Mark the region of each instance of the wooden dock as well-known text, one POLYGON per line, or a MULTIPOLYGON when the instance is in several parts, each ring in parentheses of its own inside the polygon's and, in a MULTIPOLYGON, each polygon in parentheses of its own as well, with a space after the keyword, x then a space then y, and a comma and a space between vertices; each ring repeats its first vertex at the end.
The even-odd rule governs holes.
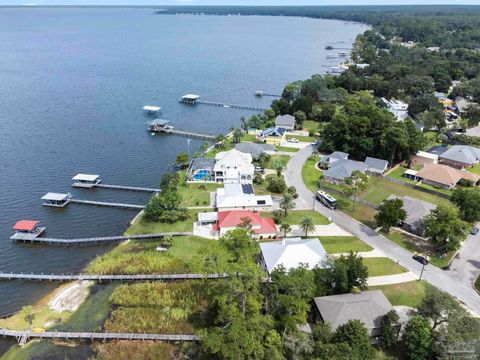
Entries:
POLYGON ((34 332, 30 330, 24 331, 20 331, 4 329, 0 329, 0 337, 16 339, 20 346, 25 345, 30 339, 51 340, 71 340, 96 341, 134 340, 153 341, 178 342, 195 342, 200 341, 199 336, 187 334, 182 335, 168 334, 157 334, 135 333, 117 333, 79 332, 34 332))
POLYGON ((168 134, 183 136, 191 138, 201 139, 204 140, 211 141, 215 140, 215 136, 213 135, 199 133, 186 131, 182 130, 178 130, 173 128, 167 128, 163 129, 153 130, 148 130, 151 131, 168 134))
POLYGON ((98 206, 107 207, 120 208, 125 209, 140 210, 145 208, 145 205, 126 204, 122 203, 118 203, 104 202, 88 200, 70 199, 69 202, 72 203, 98 206))
POLYGON ((116 185, 104 184, 101 183, 94 186, 95 187, 110 189, 123 190, 127 191, 148 192, 157 193, 161 192, 161 189, 152 188, 140 187, 124 186, 120 185, 116 185))
POLYGON ((10 281, 14 280, 33 281, 63 282, 80 281, 94 281, 102 283, 117 282, 133 282, 156 281, 172 281, 195 280, 213 280, 227 278, 228 274, 145 274, 123 275, 102 275, 96 274, 92 275, 86 274, 48 274, 6 273, 0 272, 0 280, 10 281))
POLYGON ((218 102, 201 100, 197 100, 196 103, 199 104, 214 106, 226 108, 232 108, 248 110, 255 111, 263 112, 264 111, 268 109, 266 108, 255 106, 245 105, 233 104, 218 102))
POLYGON ((49 238, 35 237, 37 238, 21 238, 14 235, 10 239, 13 241, 28 243, 38 243, 50 245, 91 245, 101 243, 115 242, 131 240, 148 240, 162 238, 166 236, 190 236, 194 234, 190 232, 163 232, 165 233, 144 234, 140 235, 120 236, 101 237, 69 239, 49 238))

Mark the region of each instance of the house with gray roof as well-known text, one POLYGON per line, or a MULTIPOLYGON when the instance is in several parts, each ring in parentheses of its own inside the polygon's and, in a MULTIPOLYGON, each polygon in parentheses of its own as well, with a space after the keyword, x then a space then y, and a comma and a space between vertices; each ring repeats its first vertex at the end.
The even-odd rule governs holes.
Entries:
POLYGON ((288 130, 294 130, 296 122, 295 117, 287 114, 288 115, 278 115, 275 120, 275 126, 278 127, 284 128, 288 130))
POLYGON ((466 129, 466 134, 467 136, 476 137, 480 137, 480 125, 474 127, 466 129))
POLYGON ((371 175, 377 176, 378 175, 382 175, 388 169, 389 163, 388 161, 381 159, 371 157, 367 157, 364 162, 367 166, 368 167, 367 172, 371 175))
POLYGON ((333 154, 323 156, 320 161, 320 166, 325 169, 329 168, 337 162, 345 160, 347 160, 349 156, 349 154, 344 152, 338 151, 336 151, 332 153, 333 154))
POLYGON ((359 293, 353 293, 320 297, 314 298, 314 307, 318 319, 325 323, 329 323, 335 331, 335 329, 351 320, 360 320, 368 330, 371 337, 383 336, 383 328, 381 324, 381 318, 394 308, 392 306, 381 290, 373 290, 359 293))
POLYGON ((363 173, 367 171, 368 167, 365 163, 351 160, 347 160, 339 161, 335 163, 335 164, 325 171, 324 170, 324 175, 323 179, 328 182, 336 184, 343 184, 345 181, 345 179, 350 177, 354 171, 359 171, 363 173))
POLYGON ((454 145, 447 150, 439 156, 440 163, 456 168, 461 169, 468 168, 480 162, 480 149, 469 145, 454 145))
POLYGON ((398 197, 392 194, 387 200, 397 199, 401 199, 403 202, 403 208, 407 214, 406 219, 399 224, 402 228, 404 230, 411 233, 421 237, 425 236, 424 235, 424 219, 429 213, 437 207, 434 204, 424 201, 408 196, 398 197))
POLYGON ((468 107, 474 104, 470 101, 460 96, 457 96, 455 99, 455 104, 460 114, 464 114, 467 111, 468 107))
POLYGON ((190 163, 187 172, 189 182, 190 181, 212 181, 214 178, 214 173, 215 159, 201 157, 199 158, 194 158, 190 163))
POLYGON ((267 144, 262 143, 262 144, 246 142, 242 142, 235 145, 235 149, 240 152, 245 153, 251 154, 253 159, 258 159, 258 158, 262 153, 275 151, 275 147, 273 145, 267 144))

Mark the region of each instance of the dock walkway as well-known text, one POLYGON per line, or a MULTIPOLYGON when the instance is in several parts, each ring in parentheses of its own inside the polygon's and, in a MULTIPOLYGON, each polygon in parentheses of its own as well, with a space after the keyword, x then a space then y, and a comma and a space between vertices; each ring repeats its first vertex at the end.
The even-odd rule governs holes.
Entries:
POLYGON ((145 208, 145 205, 126 204, 122 203, 118 203, 104 202, 88 200, 70 199, 69 202, 72 203, 88 205, 93 205, 97 206, 110 207, 121 208, 126 209, 141 210, 145 208))
MULTIPOLYGON (((110 189, 119 190, 133 191, 144 192, 148 192, 157 193, 161 192, 161 189, 152 188, 140 187, 125 186, 119 185, 114 185, 98 183, 93 185, 88 188, 94 188, 94 187, 110 189)), ((76 187, 85 188, 84 184, 79 183, 75 183, 71 186, 76 187)))
POLYGON ((267 110, 267 108, 260 107, 256 106, 245 105, 233 104, 218 102, 201 100, 197 100, 196 103, 199 104, 229 108, 243 109, 246 110, 259 111, 261 112, 267 110))
POLYGON ((52 339, 75 340, 96 341, 119 340, 133 340, 179 342, 187 341, 192 342, 200 341, 199 337, 195 335, 155 334, 129 333, 117 333, 79 332, 33 332, 30 330, 24 331, 20 331, 4 329, 0 329, 0 336, 7 338, 15 338, 22 347, 30 339, 52 339))
POLYGON ((41 237, 25 239, 14 236, 10 238, 13 241, 28 243, 57 244, 60 245, 71 245, 94 244, 108 242, 114 242, 130 240, 147 240, 159 238, 162 238, 166 236, 190 236, 194 234, 190 232, 165 232, 163 233, 143 234, 139 235, 121 236, 100 237, 86 238, 67 239, 49 238, 43 238, 41 237))
POLYGON ((14 280, 35 281, 63 282, 78 281, 116 282, 115 281, 125 282, 150 281, 170 281, 193 280, 201 280, 226 278, 229 275, 223 274, 146 274, 124 275, 100 275, 96 274, 92 275, 86 274, 41 274, 7 273, 0 272, 0 280, 10 281, 14 280))
POLYGON ((187 137, 212 141, 216 138, 215 137, 214 135, 205 134, 174 129, 172 128, 167 128, 159 132, 170 134, 176 135, 183 136, 187 137))

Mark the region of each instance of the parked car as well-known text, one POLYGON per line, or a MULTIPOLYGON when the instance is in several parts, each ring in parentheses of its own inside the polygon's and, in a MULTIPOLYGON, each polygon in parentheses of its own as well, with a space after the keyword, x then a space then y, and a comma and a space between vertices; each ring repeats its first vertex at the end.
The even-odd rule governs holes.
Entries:
POLYGON ((264 168, 256 166, 254 171, 257 173, 262 173, 264 172, 264 168))
POLYGON ((286 141, 293 143, 297 143, 300 141, 296 138, 290 138, 286 141))
POLYGON ((473 227, 470 232, 472 236, 473 235, 477 235, 479 231, 480 231, 478 227, 473 227))
POLYGON ((426 255, 420 254, 415 254, 414 256, 413 254, 413 259, 417 261, 423 265, 428 265, 429 263, 428 257, 426 255))

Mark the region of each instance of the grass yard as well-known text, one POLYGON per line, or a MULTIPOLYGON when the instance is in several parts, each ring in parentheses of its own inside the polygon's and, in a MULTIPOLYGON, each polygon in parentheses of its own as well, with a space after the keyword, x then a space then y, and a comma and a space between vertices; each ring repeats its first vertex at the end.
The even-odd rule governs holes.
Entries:
POLYGON ((195 184, 187 184, 184 186, 180 185, 178 188, 178 192, 182 197, 182 206, 189 207, 196 207, 201 206, 210 207, 210 192, 215 192, 219 187, 223 187, 223 184, 201 183, 195 184))
POLYGON ((480 164, 477 164, 472 167, 468 169, 468 171, 474 174, 479 175, 480 175, 480 164))
POLYGON ((246 133, 242 136, 241 141, 242 142, 256 142, 257 138, 256 140, 256 135, 246 133))
POLYGON ((417 182, 415 181, 404 177, 404 173, 406 172, 407 168, 400 166, 395 169, 387 174, 387 176, 403 181, 409 183, 415 184, 417 182))
POLYGON ((299 149, 295 148, 286 147, 282 146, 277 146, 276 149, 277 151, 282 152, 290 152, 294 153, 299 151, 299 149))
POLYGON ((310 132, 314 132, 317 133, 319 128, 319 122, 314 121, 310 120, 307 120, 303 122, 303 130, 306 130, 310 132))
POLYGON ((87 273, 94 274, 120 274, 151 273, 185 273, 198 271, 201 272, 201 259, 196 257, 201 253, 207 253, 213 248, 217 246, 217 242, 207 239, 191 236, 184 237, 175 237, 172 246, 165 252, 157 252, 156 249, 162 243, 161 240, 149 241, 131 241, 118 246, 108 253, 98 256, 93 260, 87 268, 87 273))
POLYGON ((353 236, 331 236, 329 237, 320 237, 320 241, 327 252, 327 253, 332 254, 346 253, 350 251, 359 252, 366 252, 374 249, 359 239, 353 236))
POLYGON ((190 219, 184 221, 180 221, 173 223, 164 223, 148 221, 142 216, 138 219, 136 223, 128 228, 125 234, 127 235, 144 234, 158 233, 165 232, 192 232, 193 228, 193 222, 197 220, 197 214, 200 212, 206 212, 211 211, 207 209, 205 210, 200 210, 189 210, 190 215, 190 219))
POLYGON ((381 286, 369 287, 369 290, 379 290, 383 291, 386 296, 393 306, 400 306, 398 305, 408 306, 413 308, 417 308, 421 303, 425 297, 428 288, 433 286, 424 281, 413 281, 399 284, 381 286))
POLYGON ((295 138, 299 140, 299 142, 313 142, 317 140, 317 137, 311 136, 303 136, 287 135, 286 138, 288 142, 288 139, 295 138))
POLYGON ((268 179, 276 177, 276 174, 268 174, 270 175, 266 175, 264 181, 260 184, 254 183, 253 185, 255 193, 255 194, 260 195, 266 195, 279 196, 282 194, 274 193, 270 192, 267 188, 268 184, 268 179))
MULTIPOLYGON (((311 217, 315 225, 327 225, 331 222, 325 217, 319 213, 315 211, 311 210, 292 210, 288 212, 287 218, 285 216, 282 220, 283 223, 287 223, 291 225, 298 225, 304 217, 311 217)), ((272 218, 273 214, 270 212, 261 214, 265 216, 272 218)))
MULTIPOLYGON (((426 242, 423 247, 422 240, 418 239, 414 237, 399 231, 393 229, 392 228, 388 234, 383 232, 382 234, 400 246, 411 252, 413 254, 418 252, 425 253, 431 253, 431 248, 426 242)), ((455 251, 450 251, 445 257, 441 258, 434 255, 430 257, 430 265, 442 268, 446 267, 455 253, 455 251)))
POLYGON ((433 186, 422 182, 416 186, 427 189, 450 196, 453 194, 453 191, 451 190, 439 188, 433 186))
POLYGON ((370 277, 378 276, 393 275, 402 273, 407 272, 407 269, 397 264, 389 258, 385 257, 376 257, 374 258, 364 258, 363 260, 364 264, 368 267, 368 272, 370 277))
POLYGON ((319 162, 320 158, 312 156, 307 159, 307 160, 302 170, 302 177, 305 184, 313 193, 318 190, 319 181, 323 173, 315 167, 318 162, 319 162))
POLYGON ((273 166, 275 161, 279 161, 283 166, 285 168, 290 159, 290 156, 286 155, 271 155, 269 160, 268 161, 265 166, 265 168, 270 169, 274 169, 273 166))
POLYGON ((401 197, 406 195, 438 205, 453 206, 453 204, 448 200, 435 195, 426 193, 406 186, 397 184, 381 178, 371 184, 371 186, 360 196, 364 199, 375 204, 380 204, 392 194, 401 197))

